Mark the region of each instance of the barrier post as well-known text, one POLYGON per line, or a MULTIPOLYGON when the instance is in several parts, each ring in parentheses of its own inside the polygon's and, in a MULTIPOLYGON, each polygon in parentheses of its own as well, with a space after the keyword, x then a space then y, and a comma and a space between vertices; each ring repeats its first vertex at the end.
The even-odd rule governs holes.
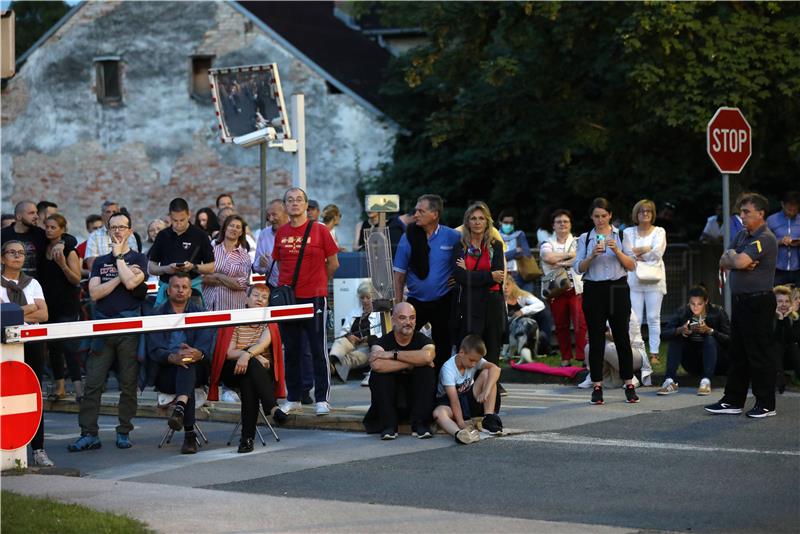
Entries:
MULTIPOLYGON (((5 334, 5 327, 21 325, 24 323, 24 316, 22 310, 18 305, 11 303, 2 303, 0 306, 0 324, 2 324, 2 350, 0 353, 0 361, 4 362, 13 361, 24 362, 24 344, 13 344, 6 343, 5 334)), ((12 450, 2 450, 2 471, 18 468, 27 468, 27 445, 20 448, 12 450)), ((6 403, 2 401, 2 406, 0 406, 0 418, 6 411, 6 403)))

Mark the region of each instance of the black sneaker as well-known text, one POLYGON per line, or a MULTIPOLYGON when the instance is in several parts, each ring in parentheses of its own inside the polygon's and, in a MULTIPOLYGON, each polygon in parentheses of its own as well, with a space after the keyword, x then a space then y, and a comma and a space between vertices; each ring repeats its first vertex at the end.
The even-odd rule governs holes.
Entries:
POLYGON ((314 404, 314 401, 310 395, 310 392, 306 392, 305 391, 301 399, 301 404, 306 405, 310 405, 314 404))
POLYGON ((417 424, 412 430, 412 436, 421 439, 425 439, 432 438, 433 434, 428 426, 424 424, 417 424))
POLYGON ((763 418, 777 415, 775 409, 769 409, 764 407, 757 403, 751 410, 746 413, 747 417, 756 418, 763 418))
POLYGON ((483 417, 482 424, 482 429, 486 432, 492 435, 497 435, 502 434, 503 428, 501 419, 497 415, 493 414, 489 414, 483 417))
POLYGON ((591 397, 591 403, 595 405, 604 405, 602 386, 594 386, 591 397))
POLYGON ((188 431, 184 433, 184 440, 181 449, 181 454, 193 454, 197 453, 198 448, 196 434, 192 431, 188 431))
POLYGON ((635 388, 633 384, 628 384, 625 388, 626 403, 639 403, 639 398, 636 393, 635 388))
POLYGON ((280 408, 276 408, 275 412, 273 414, 273 419, 276 424, 280 426, 284 425, 288 419, 288 415, 281 410, 280 408))
POLYGON ((398 434, 397 435, 397 430, 393 428, 386 428, 388 429, 384 429, 381 433, 381 440, 393 440, 397 438, 398 434))
POLYGON ((248 453, 254 450, 254 438, 241 438, 239 446, 236 453, 248 453))
POLYGON ((715 414, 742 414, 742 407, 738 407, 726 402, 720 401, 711 405, 705 406, 705 410, 710 413, 715 414))
POLYGON ((184 408, 179 405, 175 407, 171 416, 168 420, 168 426, 174 431, 181 431, 184 427, 184 408))

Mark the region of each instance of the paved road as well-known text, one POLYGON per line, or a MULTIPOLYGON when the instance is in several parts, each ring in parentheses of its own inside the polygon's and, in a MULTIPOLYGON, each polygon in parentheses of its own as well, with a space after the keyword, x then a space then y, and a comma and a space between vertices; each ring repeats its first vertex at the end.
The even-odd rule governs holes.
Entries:
MULTIPOLYGON (((203 425, 211 443, 195 456, 177 455, 180 438, 163 449, 155 447, 166 426, 163 420, 138 419, 134 449, 120 452, 113 447, 113 418, 101 417, 103 450, 72 454, 64 449, 76 433, 75 415, 47 414, 47 448, 58 465, 78 467, 87 478, 56 483, 57 477, 3 478, 3 488, 68 497, 99 508, 112 508, 124 498, 127 512, 164 531, 249 531, 253 530, 452 531, 468 518, 480 530, 541 532, 618 531, 655 530, 705 532, 797 532, 800 511, 800 394, 787 394, 779 399, 778 417, 755 421, 742 416, 710 416, 700 409, 709 400, 686 392, 657 398, 654 388, 644 389, 640 405, 625 405, 622 391, 606 392, 607 404, 601 408, 588 405, 588 392, 557 385, 510 385, 511 395, 504 399, 503 419, 511 434, 464 448, 443 435, 421 441, 406 435, 391 443, 358 433, 278 429, 282 441, 258 445, 255 453, 240 456, 224 444, 233 425, 212 422, 203 425), (172 505, 172 493, 186 496, 180 527, 163 523, 172 505), (271 523, 233 511, 246 504, 269 513, 271 523)), ((334 391, 334 398, 355 410, 365 402, 365 391, 345 384, 334 391)))

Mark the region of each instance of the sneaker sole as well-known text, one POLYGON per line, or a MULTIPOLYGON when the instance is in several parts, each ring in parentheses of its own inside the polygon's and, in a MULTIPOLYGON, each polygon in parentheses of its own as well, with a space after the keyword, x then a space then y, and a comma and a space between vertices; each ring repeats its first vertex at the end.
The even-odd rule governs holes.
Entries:
POLYGON ((395 440, 397 438, 397 434, 392 434, 394 435, 383 435, 381 438, 381 440, 387 441, 391 440, 395 440))
POLYGON ((659 390, 657 393, 657 395, 662 396, 664 396, 676 393, 678 392, 678 390, 664 391, 659 390))
POLYGON ((755 418, 764 418, 768 417, 775 416, 777 415, 776 411, 769 411, 771 412, 767 412, 759 414, 752 414, 748 413, 746 417, 755 418))
POLYGON ((602 401, 590 401, 590 404, 595 405, 604 405, 604 401, 600 400, 602 401))
POLYGON ((704 391, 702 392, 698 391, 697 394, 697 396, 707 396, 711 394, 711 391, 704 391))
POLYGON ((496 431, 491 431, 484 428, 482 431, 484 433, 494 436, 502 435, 502 430, 496 431))
POLYGON ((742 409, 734 408, 722 409, 718 410, 714 410, 707 408, 704 409, 709 413, 715 414, 719 414, 738 415, 742 413, 742 409))
POLYGON ((415 437, 419 439, 428 439, 432 438, 432 434, 429 432, 427 432, 423 434, 419 434, 415 432, 412 432, 412 437, 415 437))
POLYGON ((639 403, 640 401, 640 399, 635 399, 637 400, 626 400, 626 403, 632 404, 639 403))

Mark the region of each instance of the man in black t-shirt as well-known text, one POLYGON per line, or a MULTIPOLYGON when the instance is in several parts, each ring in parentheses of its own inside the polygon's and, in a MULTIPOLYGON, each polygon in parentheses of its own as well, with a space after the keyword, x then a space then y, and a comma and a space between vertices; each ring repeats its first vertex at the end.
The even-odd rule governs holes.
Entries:
POLYGON ((413 306, 405 301, 395 305, 392 315, 393 330, 380 338, 372 345, 370 355, 371 372, 370 377, 371 405, 364 419, 364 425, 368 433, 380 432, 382 440, 396 439, 399 419, 401 392, 405 394, 405 407, 412 426, 412 435, 422 439, 431 437, 430 424, 432 417, 437 376, 434 365, 435 347, 431 339, 415 330, 416 312, 413 306))
POLYGON ((168 287, 170 276, 178 272, 187 272, 192 280, 192 289, 202 290, 202 275, 214 273, 214 255, 213 248, 207 234, 201 229, 190 223, 190 213, 188 204, 183 198, 174 198, 169 205, 169 214, 171 226, 159 232, 152 247, 149 251, 149 274, 158 275, 160 280, 159 290, 155 303, 157 307, 167 301, 166 291, 168 287))
POLYGON ((34 278, 38 278, 38 268, 44 257, 47 241, 44 230, 37 226, 38 218, 36 204, 31 201, 22 201, 16 204, 14 212, 15 216, 15 223, 8 227, 2 229, 0 236, 3 242, 17 240, 23 243, 25 247, 25 261, 22 270, 25 274, 34 278))
MULTIPOLYGON (((120 394, 118 406, 119 424, 116 428, 116 446, 123 450, 132 446, 128 435, 133 428, 131 421, 137 410, 137 386, 139 366, 137 356, 139 336, 134 333, 114 335, 92 339, 91 350, 86 362, 86 383, 79 414, 81 437, 74 443, 68 446, 68 451, 77 452, 101 448, 98 421, 101 396, 110 368, 116 363, 120 394)), ((108 222, 108 228, 112 249, 110 254, 98 256, 93 264, 89 287, 90 298, 96 303, 95 319, 134 317, 141 315, 141 305, 146 295, 146 287, 143 283, 146 276, 146 258, 143 254, 130 250, 128 239, 132 233, 131 218, 126 214, 118 213, 111 216, 108 222)))

